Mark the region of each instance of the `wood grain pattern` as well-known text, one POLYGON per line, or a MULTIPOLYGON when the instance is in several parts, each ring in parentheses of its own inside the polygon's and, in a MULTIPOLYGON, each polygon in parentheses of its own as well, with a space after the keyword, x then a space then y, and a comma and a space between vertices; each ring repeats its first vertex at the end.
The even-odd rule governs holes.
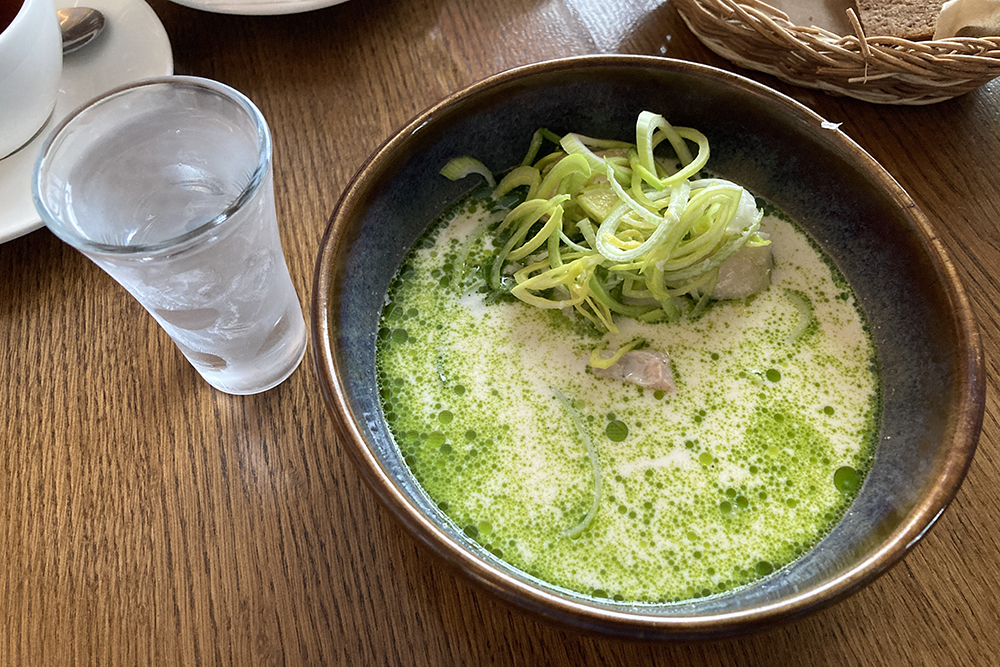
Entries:
MULTIPOLYGON (((956 261, 980 321, 990 377, 986 418, 978 455, 956 500, 937 526, 903 562, 861 593, 818 614, 746 639, 676 645, 650 645, 584 637, 536 622, 508 608, 437 563, 382 510, 334 437, 310 359, 283 385, 260 396, 234 397, 211 391, 142 308, 96 267, 43 229, 0 246, 0 619, 0 665, 480 665, 671 664, 708 665, 987 665, 1000 663, 1000 606, 995 591, 1000 583, 1000 430, 996 386, 1000 345, 1000 114, 1000 84, 993 83, 958 100, 923 108, 878 107, 787 86, 763 75, 742 72, 797 98, 843 128, 889 170, 926 212, 956 261)), ((215 78, 245 92, 261 107, 274 132, 277 207, 285 252, 302 303, 308 303, 315 257, 328 217, 353 173, 394 128, 449 93, 502 69, 555 57, 612 52, 664 55, 735 69, 697 43, 669 3, 661 0, 463 0, 358 0, 302 15, 271 17, 221 16, 151 0, 173 43, 177 72, 215 78)))

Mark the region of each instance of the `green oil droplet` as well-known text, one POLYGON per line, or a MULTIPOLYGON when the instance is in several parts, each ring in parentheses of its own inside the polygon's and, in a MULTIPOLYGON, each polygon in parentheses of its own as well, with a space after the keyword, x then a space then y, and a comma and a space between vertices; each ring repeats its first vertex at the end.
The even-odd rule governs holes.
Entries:
POLYGON ((478 524, 478 530, 481 535, 489 535, 492 531, 492 526, 490 522, 486 521, 483 521, 478 524))
POLYGON ((837 489, 845 494, 852 494, 860 487, 860 476, 854 468, 848 466, 844 466, 837 469, 834 474, 834 484, 837 489))
POLYGON ((439 447, 445 443, 446 438, 444 434, 439 432, 434 432, 429 435, 427 439, 428 445, 432 447, 439 447))
POLYGON ((713 462, 713 458, 711 454, 707 452, 703 452, 699 457, 699 462, 703 465, 708 466, 713 462))
POLYGON ((623 422, 616 420, 609 422, 606 428, 606 434, 609 439, 614 442, 621 442, 625 440, 628 434, 628 427, 623 422))
POLYGON ((766 561, 761 561, 757 563, 755 570, 757 575, 762 577, 770 574, 774 571, 773 566, 770 562, 766 561))
POLYGON ((398 343, 403 343, 407 342, 408 338, 408 332, 404 329, 395 329, 392 333, 392 338, 393 342, 398 343))
POLYGON ((833 407, 831 406, 825 406, 823 409, 823 413, 829 416, 833 415, 835 411, 833 407))
POLYGON ((771 382, 777 382, 781 380, 781 375, 779 371, 775 369, 768 369, 765 375, 767 379, 771 382))
POLYGON ((453 420, 454 416, 451 412, 447 410, 442 410, 438 416, 438 420, 443 424, 448 424, 453 420))

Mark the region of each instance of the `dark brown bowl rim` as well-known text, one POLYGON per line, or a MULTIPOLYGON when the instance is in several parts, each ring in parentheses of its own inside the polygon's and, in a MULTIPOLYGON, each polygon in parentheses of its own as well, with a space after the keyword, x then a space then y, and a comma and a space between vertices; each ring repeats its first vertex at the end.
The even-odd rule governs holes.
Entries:
POLYGON ((958 333, 961 362, 960 399, 955 431, 939 475, 929 492, 875 551, 833 580, 763 606, 720 614, 689 616, 663 616, 586 604, 584 600, 561 597, 510 576, 488 564, 451 539, 408 501, 398 484, 372 454, 351 411, 334 360, 331 332, 331 261, 338 255, 347 219, 382 164, 389 164, 397 150, 421 127, 453 103, 528 75, 607 66, 657 67, 712 76, 742 90, 769 97, 802 120, 819 125, 824 119, 791 98, 738 75, 701 64, 650 56, 597 55, 557 59, 519 67, 498 73, 452 94, 410 120, 375 151, 353 177, 332 214, 322 241, 315 271, 311 312, 314 360, 325 400, 342 443, 377 496, 414 536, 466 576, 516 607, 577 630, 641 639, 690 639, 744 634, 800 617, 842 600, 877 578, 903 557, 928 531, 954 498, 971 463, 981 428, 985 404, 982 349, 976 321, 952 260, 928 220, 901 186, 863 149, 844 135, 840 135, 853 158, 910 216, 928 253, 944 277, 951 318, 958 333))

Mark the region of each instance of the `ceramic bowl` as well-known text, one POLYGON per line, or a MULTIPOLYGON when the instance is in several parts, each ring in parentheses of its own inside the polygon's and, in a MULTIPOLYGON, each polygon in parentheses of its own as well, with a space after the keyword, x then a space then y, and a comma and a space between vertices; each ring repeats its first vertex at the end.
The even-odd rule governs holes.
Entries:
POLYGON ((541 63, 498 74, 455 94, 411 120, 379 148, 350 183, 329 222, 317 263, 312 309, 315 361, 328 407, 343 444, 378 497, 419 541, 478 584, 523 610, 581 631, 642 639, 689 639, 746 633, 807 614, 854 593, 890 568, 925 534, 955 495, 973 456, 984 412, 983 362, 977 328, 953 265, 922 212, 888 173, 837 128, 789 98, 739 76, 700 65, 643 56, 589 56, 541 63), (391 278, 412 244, 443 209, 473 186, 469 181, 447 182, 437 172, 450 158, 471 152, 498 171, 519 164, 525 139, 539 127, 627 140, 640 110, 656 110, 675 124, 700 128, 711 141, 710 169, 766 198, 799 222, 833 259, 852 285, 870 325, 881 366, 884 400, 879 443, 872 468, 855 502, 832 532, 802 558, 757 583, 727 593, 681 603, 645 605, 599 600, 540 582, 494 557, 464 535, 428 498, 411 475, 384 421, 376 384, 375 345, 381 307, 391 278))

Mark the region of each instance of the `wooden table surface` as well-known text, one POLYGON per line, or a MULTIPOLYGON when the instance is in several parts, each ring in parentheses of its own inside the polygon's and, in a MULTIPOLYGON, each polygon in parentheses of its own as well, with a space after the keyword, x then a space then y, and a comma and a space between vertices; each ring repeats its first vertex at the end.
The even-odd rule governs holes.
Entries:
MULTIPOLYGON (((234 398, 204 384, 152 318, 110 278, 43 228, 0 247, 0 665, 275 664, 456 665, 511 664, 870 665, 1000 664, 1000 459, 995 364, 1000 355, 1000 242, 1000 81, 953 101, 922 108, 879 107, 788 86, 764 75, 741 72, 789 94, 833 121, 879 160, 926 212, 955 259, 981 326, 990 376, 984 429, 975 461, 957 498, 931 533, 894 569, 857 595, 811 617, 749 637, 715 642, 649 645, 582 636, 535 621, 467 583, 437 562, 380 507, 337 441, 310 356, 286 383, 262 395, 234 398)), ((359 0, 301 15, 264 18, 216 15, 152 0, 173 44, 177 73, 211 77, 241 90, 259 105, 273 129, 278 218, 293 281, 307 308, 319 241, 340 194, 360 164, 397 126, 450 92, 503 69, 555 57, 593 53, 655 54, 736 69, 696 41, 667 0, 359 0)))

